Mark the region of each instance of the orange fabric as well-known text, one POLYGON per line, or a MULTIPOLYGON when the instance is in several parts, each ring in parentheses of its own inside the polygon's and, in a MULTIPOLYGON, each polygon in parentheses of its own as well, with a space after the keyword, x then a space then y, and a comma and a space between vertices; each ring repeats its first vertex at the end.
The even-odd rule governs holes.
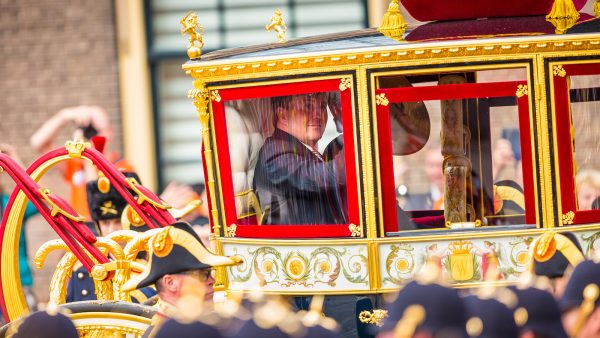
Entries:
POLYGON ((87 201, 86 190, 86 182, 84 164, 82 160, 71 160, 66 162, 66 168, 64 178, 70 189, 70 204, 79 214, 89 219, 90 217, 87 201))

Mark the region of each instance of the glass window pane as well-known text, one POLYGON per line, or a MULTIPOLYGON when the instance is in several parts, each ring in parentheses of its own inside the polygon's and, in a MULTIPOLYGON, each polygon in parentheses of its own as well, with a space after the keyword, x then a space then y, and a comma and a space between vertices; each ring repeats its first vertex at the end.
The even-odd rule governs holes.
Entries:
POLYGON ((574 163, 576 183, 577 210, 585 210, 600 209, 600 132, 600 119, 598 119, 598 111, 600 111, 600 75, 588 75, 586 76, 570 76, 571 111, 574 152, 574 163))
POLYGON ((225 110, 230 156, 238 222, 244 224, 343 224, 347 222, 345 167, 341 137, 341 106, 338 92, 316 93, 246 100, 239 100, 228 103, 225 110))

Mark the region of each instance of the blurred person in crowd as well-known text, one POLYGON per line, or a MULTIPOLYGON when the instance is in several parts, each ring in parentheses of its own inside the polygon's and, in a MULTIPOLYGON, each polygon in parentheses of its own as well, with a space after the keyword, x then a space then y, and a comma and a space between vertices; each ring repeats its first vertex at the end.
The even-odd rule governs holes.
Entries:
POLYGON ((559 301, 559 305, 562 311, 562 321, 565 329, 570 337, 579 338, 591 338, 600 337, 600 264, 590 260, 585 260, 575 267, 566 286, 563 294, 559 301))
POLYGON ((59 312, 57 308, 32 313, 16 321, 11 323, 6 333, 6 337, 19 338, 78 338, 79 335, 75 326, 69 317, 59 312))
MULTIPOLYGON (((19 237, 19 249, 18 253, 19 271, 21 283, 26 301, 30 309, 35 310, 37 309, 37 299, 33 290, 33 276, 29 262, 27 247, 27 238, 25 230, 27 222, 31 217, 40 213, 31 202, 28 202, 25 209, 19 237)), ((0 143, 0 151, 8 155, 22 167, 24 166, 16 149, 12 144, 4 143, 0 143)), ((0 183, 0 196, 1 200, 0 209, 0 219, 4 214, 8 203, 10 192, 4 191, 2 186, 0 183)))
POLYGON ((149 239, 149 259, 142 273, 132 278, 123 285, 123 290, 129 291, 149 286, 154 284, 157 291, 159 300, 157 304, 158 311, 152 320, 151 326, 146 332, 144 338, 155 332, 167 319, 176 317, 181 310, 178 303, 186 297, 191 297, 191 301, 199 302, 199 306, 208 306, 212 303, 214 278, 212 274, 212 268, 220 266, 230 266, 240 264, 241 260, 213 254, 209 251, 189 224, 185 222, 179 221, 162 229, 149 239))
POLYGON ((421 193, 408 193, 404 210, 442 210, 444 206, 444 187, 445 183, 442 165, 444 159, 439 146, 427 148, 425 155, 425 171, 428 181, 429 186, 428 191, 421 193))
POLYGON ((543 280, 538 278, 528 285, 520 285, 508 287, 516 294, 518 300, 515 306, 515 318, 519 327, 521 338, 568 338, 561 321, 561 313, 557 301, 549 291, 543 280))
POLYGON ((593 169, 585 169, 579 171, 576 176, 576 188, 577 194, 578 210, 593 210, 592 204, 594 200, 600 197, 600 171, 593 169))
MULTIPOLYGON (((107 141, 110 140, 112 132, 109 117, 105 110, 97 106, 91 106, 84 105, 80 106, 64 108, 43 123, 33 134, 30 138, 30 143, 33 148, 41 154, 44 154, 58 146, 54 141, 63 128, 74 128, 72 139, 88 141, 95 136, 100 136, 105 137, 107 141)), ((87 206, 85 185, 87 181, 97 178, 97 173, 95 169, 92 165, 86 164, 86 160, 68 160, 63 167, 63 176, 70 188, 70 204, 79 214, 89 217, 87 206)), ((119 156, 115 153, 110 153, 109 158, 113 163, 117 161, 119 156)))
POLYGON ((522 176, 521 161, 516 158, 511 141, 501 138, 496 140, 492 154, 492 173, 493 181, 495 182, 503 180, 511 180, 515 182, 520 186, 522 186, 522 176))
MULTIPOLYGON (((463 298, 467 310, 467 314, 469 318, 466 324, 466 328, 468 333, 471 338, 519 338, 519 330, 515 318, 514 310, 508 307, 506 303, 512 301, 517 302, 517 296, 511 291, 507 289, 497 289, 490 295, 481 296, 479 295, 469 295, 463 298)), ((508 304, 512 307, 515 304, 508 304)))
POLYGON ((531 262, 531 269, 535 275, 549 278, 553 294, 557 297, 561 296, 564 290, 568 278, 566 277, 568 270, 576 266, 585 259, 582 249, 577 239, 573 233, 567 232, 559 233, 547 232, 534 239, 530 245, 533 256, 531 262))

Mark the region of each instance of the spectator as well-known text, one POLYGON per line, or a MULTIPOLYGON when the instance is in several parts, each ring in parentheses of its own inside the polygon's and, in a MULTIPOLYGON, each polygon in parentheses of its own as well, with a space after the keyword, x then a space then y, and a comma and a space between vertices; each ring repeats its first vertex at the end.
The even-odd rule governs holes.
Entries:
MULTIPOLYGON (((37 308, 37 299, 33 290, 33 277, 29 261, 27 250, 27 240, 25 232, 27 221, 33 216, 39 213, 32 203, 28 201, 24 214, 19 237, 19 251, 18 255, 20 279, 27 304, 34 312, 37 308)), ((0 143, 0 151, 6 154, 16 161, 23 168, 23 164, 14 146, 6 143, 0 143)), ((0 196, 1 200, 0 211, 0 217, 3 215, 9 199, 9 194, 4 192, 0 184, 0 196)))
POLYGON ((600 196, 600 171, 593 169, 585 169, 579 171, 576 176, 576 188, 577 194, 578 210, 592 210, 592 202, 600 196))

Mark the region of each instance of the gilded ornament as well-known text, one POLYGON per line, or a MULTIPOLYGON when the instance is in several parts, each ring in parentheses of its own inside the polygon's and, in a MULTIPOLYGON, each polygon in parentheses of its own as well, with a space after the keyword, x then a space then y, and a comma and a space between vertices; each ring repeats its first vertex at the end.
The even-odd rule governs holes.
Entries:
POLYGON ((398 41, 404 41, 403 36, 407 27, 407 25, 399 9, 399 0, 392 0, 389 5, 387 11, 383 16, 381 25, 378 27, 378 31, 382 33, 385 37, 391 38, 398 41))
POLYGON ((352 86, 351 78, 347 77, 341 79, 339 87, 340 91, 343 91, 352 86))
POLYGON ((566 76, 566 72, 562 65, 554 65, 552 69, 553 69, 553 75, 556 76, 564 77, 566 76))
POLYGON ((349 228, 352 237, 362 237, 362 227, 358 226, 360 225, 350 224, 349 223, 349 228))
POLYGON ((528 312, 524 307, 520 307, 515 310, 514 315, 515 322, 517 326, 522 327, 527 323, 528 319, 528 312))
POLYGON ((69 157, 76 158, 81 158, 81 156, 86 147, 90 147, 92 146, 88 143, 80 140, 78 141, 72 141, 70 140, 66 142, 65 147, 68 152, 69 157))
POLYGON ((574 219, 575 215, 573 211, 570 211, 565 214, 562 215, 563 224, 567 224, 568 225, 573 224, 574 219))
POLYGON ((236 232, 237 228, 236 224, 231 224, 227 229, 227 236, 230 237, 234 237, 236 236, 236 232))
POLYGON ((278 7, 272 16, 271 16, 269 24, 265 26, 265 29, 270 32, 272 30, 276 32, 277 42, 282 43, 286 42, 286 35, 287 27, 285 22, 283 19, 281 11, 278 7))
POLYGON ((167 228, 155 235, 152 241, 152 246, 153 252, 156 256, 161 257, 165 257, 170 253, 173 248, 173 241, 169 233, 169 228, 167 228))
POLYGON ((594 13, 597 18, 600 17, 600 0, 596 0, 594 4, 594 13))
POLYGON ((85 222, 86 218, 80 215, 73 215, 68 212, 59 206, 57 204, 50 196, 51 195, 50 190, 41 187, 38 191, 42 197, 45 202, 51 207, 51 214, 53 217, 60 214, 73 221, 78 222, 85 222))
POLYGON ((388 106, 389 102, 389 101, 386 96, 385 93, 381 93, 381 94, 375 96, 376 101, 376 105, 387 106, 388 106))
POLYGON ((187 52, 189 59, 195 59, 200 57, 202 53, 202 48, 204 45, 202 35, 204 34, 204 30, 202 26, 198 23, 198 18, 196 13, 190 12, 180 20, 180 24, 182 25, 181 32, 182 35, 189 34, 188 41, 187 52))
POLYGON ((367 310, 360 312, 359 317, 359 319, 362 323, 375 325, 382 328, 384 319, 388 317, 388 315, 389 315, 387 310, 379 309, 373 309, 373 311, 367 311, 367 310))
POLYGON ((475 275, 474 256, 472 252, 473 244, 471 241, 462 241, 453 242, 448 246, 451 252, 448 258, 451 276, 454 281, 467 281, 473 279, 475 275))
POLYGON ((528 95, 528 86, 526 85, 519 84, 517 88, 516 95, 519 98, 523 97, 528 95))
POLYGON ((221 102, 221 98, 219 93, 218 90, 212 90, 210 93, 211 101, 221 102))
POLYGON ((555 34, 563 34, 570 28, 576 24, 580 16, 572 0, 555 0, 552 8, 550 13, 546 16, 546 20, 552 23, 555 27, 555 34))

